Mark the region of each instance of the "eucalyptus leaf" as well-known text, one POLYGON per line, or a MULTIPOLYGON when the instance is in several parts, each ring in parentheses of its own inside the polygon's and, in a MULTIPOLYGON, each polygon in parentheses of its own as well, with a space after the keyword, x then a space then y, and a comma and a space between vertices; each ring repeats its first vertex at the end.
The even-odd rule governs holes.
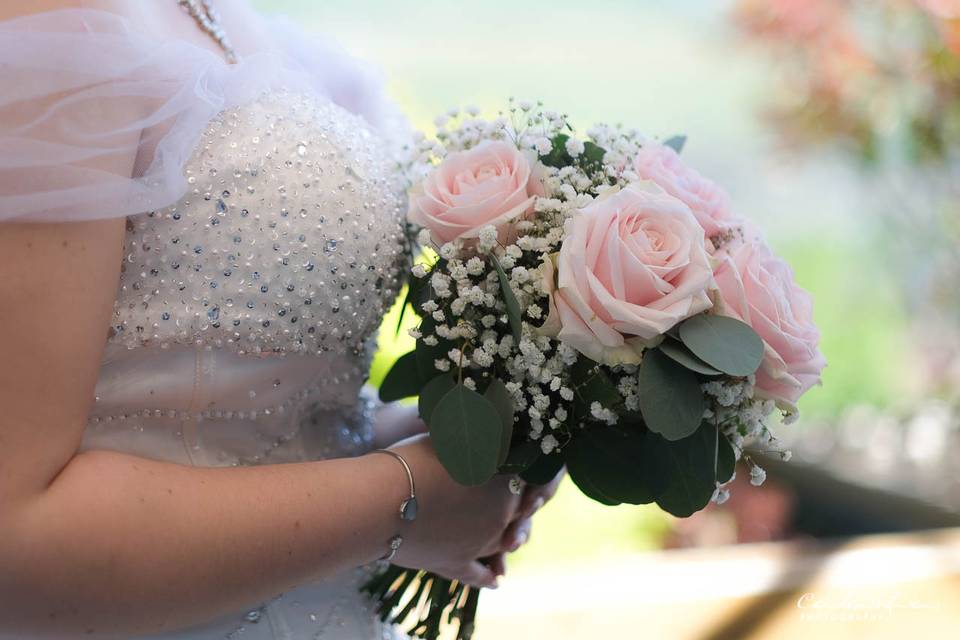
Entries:
POLYGON ((670 339, 665 339, 658 347, 661 351, 672 359, 686 368, 697 373, 708 376, 713 376, 722 375, 722 372, 708 364, 690 352, 683 344, 670 339))
POLYGON ((583 472, 580 467, 570 467, 568 464, 568 470, 571 480, 578 489, 587 497, 606 506, 615 506, 621 504, 619 501, 603 493, 596 485, 588 474, 583 472))
POLYGON ((745 377, 756 372, 761 362, 764 350, 763 341, 750 326, 739 320, 730 317, 703 313, 683 322, 679 327, 679 337, 692 353, 711 366, 732 376, 745 377))
POLYGON ((654 496, 647 484, 647 479, 642 467, 644 438, 641 432, 616 426, 585 428, 576 432, 572 440, 565 448, 566 462, 571 478, 585 494, 606 504, 624 502, 632 504, 644 504, 653 502, 654 496))
POLYGON ((441 399, 457 384, 451 375, 447 373, 435 377, 426 384, 420 392, 418 400, 418 407, 420 418, 427 424, 429 424, 434 409, 441 399))
POLYGON ((604 369, 591 360, 581 356, 575 365, 571 374, 575 389, 575 400, 579 407, 579 413, 588 415, 590 405, 595 401, 600 403, 603 407, 612 409, 623 402, 623 397, 619 392, 616 385, 605 372, 604 369))
POLYGON ((491 253, 490 256, 498 275, 501 290, 506 308, 510 326, 515 341, 519 342, 522 333, 521 310, 519 303, 515 295, 510 286, 508 277, 495 255, 491 253))
POLYGON ((564 466, 565 459, 563 453, 556 451, 548 455, 541 453, 539 457, 526 469, 520 473, 520 477, 525 481, 531 484, 538 485, 544 485, 552 481, 564 466))
POLYGON ((551 141, 552 147, 550 153, 540 158, 540 160, 544 165, 559 168, 572 164, 572 158, 566 150, 566 143, 570 136, 561 133, 556 135, 551 141))
POLYGON ((502 473, 521 473, 530 467, 538 458, 542 456, 542 450, 539 442, 528 440, 512 447, 508 453, 506 460, 501 465, 499 471, 502 473))
POLYGON ((514 409, 513 400, 505 385, 500 379, 495 378, 490 382, 483 396, 493 404, 501 418, 502 424, 502 432, 498 464, 502 465, 506 460, 509 453, 514 429, 514 409))
POLYGON ((677 154, 681 153, 685 145, 687 139, 687 135, 676 135, 669 138, 663 142, 664 145, 669 147, 673 149, 677 154))
POLYGON ((584 141, 584 150, 580 157, 581 164, 589 167, 591 165, 597 166, 601 164, 606 153, 605 149, 590 141, 584 141))
POLYGON ((379 398, 386 403, 417 395, 420 391, 422 385, 417 364, 415 353, 411 351, 401 356, 389 370, 379 388, 379 398))
POLYGON ((678 517, 687 517, 706 506, 715 491, 716 429, 713 425, 704 423, 697 432, 681 440, 669 441, 651 431, 646 433, 643 450, 643 467, 648 483, 656 499, 657 504, 666 511, 678 517))
POLYGON ((433 445, 440 461, 453 479, 462 484, 470 486, 482 484, 490 479, 496 472, 501 442, 502 420, 497 410, 489 400, 462 385, 456 385, 443 396, 432 411, 429 427, 433 445))
POLYGON ((722 434, 714 426, 713 433, 717 453, 716 472, 714 479, 722 484, 730 480, 734 473, 736 463, 735 452, 728 438, 722 434))
POLYGON ((639 386, 638 390, 640 409, 647 427, 653 432, 661 435, 668 440, 680 440, 695 432, 699 426, 706 408, 706 402, 696 374, 682 366, 657 349, 650 349, 644 355, 639 374, 639 386))

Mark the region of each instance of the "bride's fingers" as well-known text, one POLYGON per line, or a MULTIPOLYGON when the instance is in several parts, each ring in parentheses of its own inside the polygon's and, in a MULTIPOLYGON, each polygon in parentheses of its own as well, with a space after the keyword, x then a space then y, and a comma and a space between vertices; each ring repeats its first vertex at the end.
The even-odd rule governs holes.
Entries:
POLYGON ((523 520, 529 518, 541 508, 545 504, 547 497, 538 492, 532 491, 524 494, 523 498, 513 520, 516 521, 523 520))
POLYGON ((515 521, 510 524, 505 531, 501 539, 502 549, 507 552, 513 552, 528 541, 532 527, 532 520, 529 518, 523 518, 515 521))
POLYGON ((513 520, 522 520, 530 517, 555 495, 563 478, 564 473, 562 470, 553 480, 545 485, 526 485, 519 506, 513 520))
POLYGON ((489 567, 497 577, 506 575, 506 554, 501 552, 482 559, 481 561, 489 567))
POLYGON ((492 568, 480 561, 472 561, 461 570, 455 578, 460 581, 477 588, 497 588, 498 584, 497 577, 492 568))

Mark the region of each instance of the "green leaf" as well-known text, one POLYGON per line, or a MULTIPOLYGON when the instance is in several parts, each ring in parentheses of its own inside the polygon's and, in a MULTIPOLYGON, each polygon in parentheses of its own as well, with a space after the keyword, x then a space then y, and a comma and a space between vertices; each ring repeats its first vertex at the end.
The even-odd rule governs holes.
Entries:
POLYGON ((422 290, 428 282, 429 274, 423 278, 417 278, 411 275, 408 280, 405 295, 400 310, 395 333, 399 334, 408 306, 413 309, 413 312, 420 316, 419 300, 422 294, 422 290))
POLYGON ((722 375, 722 372, 712 367, 694 355, 682 344, 670 339, 665 339, 658 347, 661 351, 672 359, 686 368, 697 373, 708 376, 713 376, 722 375))
POLYGON ((569 136, 565 134, 558 134, 551 140, 552 146, 550 153, 540 158, 540 160, 544 165, 559 168, 572 164, 573 159, 568 153, 565 146, 569 136))
POLYGON ((749 325, 730 317, 710 314, 700 314, 685 321, 679 327, 679 336, 682 342, 698 357, 711 366, 732 376, 744 377, 755 373, 761 362, 764 350, 763 341, 749 325))
POLYGON ((670 147, 677 153, 681 153, 685 145, 687 138, 685 135, 676 135, 671 137, 663 142, 664 145, 670 147))
POLYGON ((483 396, 493 404, 501 418, 502 424, 502 431, 500 449, 500 454, 498 458, 498 464, 502 465, 506 460, 510 450, 514 427, 514 409, 512 397, 504 384, 501 380, 494 378, 487 387, 483 396))
POLYGON ((656 499, 657 504, 666 511, 678 517, 687 517, 706 506, 715 490, 716 428, 712 425, 704 423, 695 433, 681 440, 669 441, 652 432, 647 432, 644 442, 643 457, 643 467, 648 483, 656 499))
POLYGON ((497 409, 486 398, 462 385, 456 385, 441 398, 432 412, 429 427, 434 447, 441 462, 453 479, 462 484, 470 486, 482 484, 490 479, 496 472, 501 441, 502 421, 497 409))
POLYGON ((577 431, 572 440, 565 448, 566 462, 571 478, 586 495, 606 504, 625 502, 632 504, 646 504, 654 501, 654 495, 647 485, 647 480, 642 467, 644 438, 641 432, 616 426, 605 426, 577 431))
POLYGON ((623 398, 614 383, 600 366, 595 362, 585 357, 581 356, 575 365, 571 375, 573 381, 578 402, 589 411, 590 404, 595 401, 600 403, 603 407, 612 409, 623 402, 623 398))
POLYGON ((418 406, 420 418, 428 425, 434 409, 439 402, 457 383, 450 374, 442 374, 432 379, 424 386, 420 392, 418 402, 418 406))
POLYGON ((400 357, 389 370, 380 386, 379 393, 380 399, 385 402, 390 402, 419 394, 422 385, 415 354, 412 350, 400 357))
POLYGON ((409 282, 400 309, 395 330, 395 336, 400 333, 407 308, 410 302, 410 285, 409 282))
POLYGON ((734 450, 728 438, 722 434, 714 426, 714 435, 716 439, 717 459, 715 480, 723 484, 730 480, 733 475, 735 470, 736 460, 734 450))
POLYGON ((616 506, 622 503, 603 493, 593 482, 589 475, 584 473, 578 468, 568 467, 571 480, 578 489, 587 497, 606 506, 616 506))
POLYGON ((499 471, 502 473, 521 473, 530 467, 542 454, 540 443, 536 441, 529 440, 512 447, 509 452, 506 459, 501 465, 499 471))
POLYGON ((600 165, 602 162, 606 152, 607 151, 603 148, 590 141, 584 141, 584 150, 580 157, 581 164, 585 166, 596 165, 600 165))
POLYGON ((522 479, 530 484, 539 485, 544 485, 552 481, 563 467, 565 459, 561 452, 556 452, 546 455, 541 452, 540 456, 525 470, 519 474, 522 479))
POLYGON ((706 407, 706 402, 696 374, 677 363, 657 349, 652 349, 645 352, 639 374, 639 399, 640 409, 647 427, 654 432, 669 440, 678 440, 686 437, 696 431, 700 424, 706 407))
POLYGON ((510 286, 508 277, 495 255, 491 253, 490 257, 498 274, 501 291, 503 296, 512 333, 515 341, 519 342, 522 330, 520 305, 515 295, 510 286))

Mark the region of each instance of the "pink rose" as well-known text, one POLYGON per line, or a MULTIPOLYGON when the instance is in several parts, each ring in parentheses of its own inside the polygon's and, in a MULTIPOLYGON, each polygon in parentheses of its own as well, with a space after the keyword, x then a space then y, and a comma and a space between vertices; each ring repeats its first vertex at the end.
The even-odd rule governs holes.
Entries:
POLYGON ((703 177, 696 171, 686 165, 672 148, 661 144, 651 142, 644 145, 634 159, 634 171, 640 178, 651 180, 671 195, 677 198, 689 207, 709 238, 738 226, 738 221, 731 212, 729 196, 715 183, 703 177))
POLYGON ((775 400, 780 407, 795 412, 798 398, 819 381, 826 362, 818 347, 819 333, 813 322, 811 297, 795 283, 793 273, 787 264, 775 256, 762 241, 750 240, 739 246, 731 247, 715 271, 715 277, 719 291, 718 312, 747 322, 763 339, 765 346, 764 358, 756 375, 756 388, 759 395, 775 400))
POLYGON ((458 239, 476 238, 481 228, 491 224, 497 229, 501 242, 509 241, 511 223, 531 211, 536 195, 543 195, 542 184, 533 177, 530 162, 514 145, 503 141, 485 141, 470 150, 452 153, 419 185, 411 189, 408 220, 429 230, 437 246, 458 239))
MULTIPOLYGON (((556 257, 557 282, 551 301, 551 313, 542 331, 552 334, 593 360, 606 364, 639 363, 639 346, 660 336, 680 321, 711 307, 707 290, 712 284, 712 270, 702 230, 687 206, 652 183, 642 182, 593 202, 567 222, 567 235, 556 257)), ((552 268, 548 265, 546 271, 548 290, 553 288, 552 268)))

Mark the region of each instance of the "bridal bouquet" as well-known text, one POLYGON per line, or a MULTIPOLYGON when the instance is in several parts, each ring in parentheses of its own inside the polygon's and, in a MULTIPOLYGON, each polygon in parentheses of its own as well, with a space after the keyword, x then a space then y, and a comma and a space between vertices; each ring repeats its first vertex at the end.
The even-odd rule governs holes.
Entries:
MULTIPOLYGON (((737 460, 745 461, 755 485, 766 475, 744 450, 748 443, 787 457, 765 423, 778 408, 789 422, 797 415, 796 400, 818 380, 823 365, 809 296, 794 283, 790 268, 772 253, 749 222, 733 214, 727 194, 681 161, 682 136, 658 142, 621 127, 597 126, 578 138, 564 116, 528 103, 511 101, 507 111, 495 120, 478 119, 476 109, 439 118, 435 141, 421 136, 410 169, 409 220, 428 259, 412 267, 405 307, 420 315, 415 349, 401 357, 385 377, 379 394, 386 401, 415 396, 439 458, 454 479, 468 485, 484 483, 497 473, 516 474, 528 483, 547 483, 564 467, 583 494, 606 505, 653 503, 681 518, 726 498, 737 460)), ((431 574, 392 566, 366 584, 384 620, 400 623, 412 618, 412 634, 437 639, 443 623, 456 624, 459 640, 472 636, 478 590, 431 574)))

